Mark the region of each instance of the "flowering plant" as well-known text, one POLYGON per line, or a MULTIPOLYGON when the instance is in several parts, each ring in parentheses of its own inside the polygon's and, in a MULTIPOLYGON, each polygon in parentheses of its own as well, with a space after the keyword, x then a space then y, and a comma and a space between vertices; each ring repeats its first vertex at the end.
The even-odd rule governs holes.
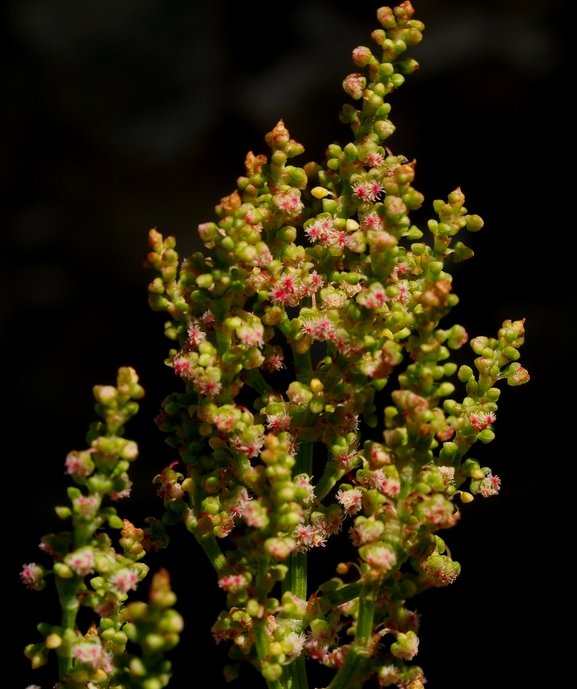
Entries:
MULTIPOLYGON (((122 428, 143 392, 132 369, 121 369, 117 387, 96 387, 95 394, 106 423, 91 428, 89 451, 68 455, 67 471, 80 487, 69 490, 73 508, 59 508, 59 516, 73 518, 73 532, 45 538, 64 614, 61 626, 40 625, 44 641, 26 648, 34 666, 43 663, 50 647, 60 656, 60 686, 161 687, 168 683, 169 667, 162 654, 176 643, 182 624, 165 574, 156 577, 150 605, 123 602, 147 569, 139 561, 147 550, 167 545, 164 527, 183 522, 210 560, 227 603, 211 630, 216 641, 231 643, 226 678, 232 681, 247 663, 255 667, 271 689, 307 687, 305 657, 336 670, 330 689, 359 687, 372 676, 383 686, 422 687, 422 668, 410 663, 417 654, 419 618, 406 602, 428 588, 449 585, 461 572, 438 532, 454 525, 460 516, 459 504, 498 493, 500 479, 467 454, 476 441, 493 441, 500 379, 515 387, 529 380, 518 360, 524 333, 524 321, 505 321, 495 338, 473 338, 474 368, 449 360, 469 339, 463 327, 439 325, 457 303, 448 266, 472 258, 473 252, 455 235, 482 229, 482 218, 467 211, 460 188, 433 204, 438 219, 428 221, 429 238, 408 218, 425 200, 412 185, 416 163, 391 152, 387 141, 394 131, 387 98, 419 65, 404 53, 422 39, 423 23, 414 19, 410 2, 376 11, 381 28, 371 33, 380 57, 363 45, 352 52, 357 71, 343 80, 344 91, 362 106, 344 105, 340 117, 353 130, 350 144, 328 146, 326 162, 294 166, 291 159, 305 152, 280 121, 266 137, 270 156, 248 154, 238 188, 215 207, 218 220, 198 226, 208 254, 196 253, 181 263, 172 238, 150 230, 148 264, 159 273, 149 286, 151 308, 168 313, 164 334, 175 343, 166 362, 182 381, 182 389, 165 400, 156 422, 180 458, 154 477, 165 509, 162 521, 152 519, 145 531, 121 521, 111 507, 101 507, 102 497, 119 498, 128 490, 127 464, 136 457, 136 446, 122 438, 122 428), (345 527, 354 551, 337 566, 338 576, 312 583, 307 575, 307 553, 324 545, 345 527), (101 616, 100 626, 80 635, 74 616, 82 603, 101 616), (116 554, 101 527, 122 528, 122 555, 116 554), (141 644, 142 656, 126 650, 126 641, 141 644), (449 378, 456 376, 465 389, 461 395, 449 378), (385 388, 389 382, 398 386, 387 399, 385 388)), ((32 589, 44 586, 45 569, 33 563, 24 567, 22 578, 32 589)))

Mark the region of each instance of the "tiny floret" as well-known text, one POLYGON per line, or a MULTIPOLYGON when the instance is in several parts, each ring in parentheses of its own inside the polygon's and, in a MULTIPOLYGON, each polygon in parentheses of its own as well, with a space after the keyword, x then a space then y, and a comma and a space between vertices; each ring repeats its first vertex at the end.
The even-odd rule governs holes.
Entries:
POLYGON ((124 594, 131 590, 135 590, 139 582, 139 577, 137 571, 127 568, 123 568, 115 573, 109 578, 109 582, 113 591, 122 594, 124 594))
POLYGON ((35 563, 30 563, 26 565, 23 565, 20 575, 21 580, 26 587, 35 590, 40 590, 45 586, 44 575, 44 569, 39 565, 35 563))

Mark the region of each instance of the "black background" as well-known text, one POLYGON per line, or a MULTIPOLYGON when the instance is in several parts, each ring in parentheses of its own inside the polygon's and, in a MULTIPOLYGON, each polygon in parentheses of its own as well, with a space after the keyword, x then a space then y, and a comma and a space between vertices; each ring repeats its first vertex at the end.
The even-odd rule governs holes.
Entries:
MULTIPOLYGON (((127 436, 138 440, 142 453, 133 471, 134 497, 118 506, 120 514, 141 522, 146 514, 162 512, 150 479, 175 457, 151 422, 163 397, 179 385, 163 363, 169 343, 162 336, 163 315, 148 312, 146 286, 152 275, 141 266, 149 227, 176 236, 182 256, 200 248, 195 226, 214 218, 213 205, 233 190, 247 151, 267 153, 263 137, 282 116, 293 137, 306 146, 300 163, 321 158, 328 143, 348 141, 348 132, 336 117, 345 97, 339 83, 354 68, 349 57, 354 46, 369 45, 377 3, 316 0, 289 4, 136 0, 14 0, 5 4, 2 41, 1 178, 3 193, 1 309, 4 414, 2 437, 5 494, 11 511, 4 516, 6 600, 4 615, 10 638, 3 651, 15 685, 51 687, 55 677, 44 670, 32 672, 20 649, 39 638, 34 626, 41 620, 58 622, 53 591, 28 592, 17 581, 21 563, 42 559, 36 545, 43 534, 61 528, 52 507, 66 502, 63 460, 70 448, 83 449, 86 426, 93 419, 91 385, 112 382, 119 365, 135 366, 148 393, 139 416, 128 425, 127 436)), ((422 615, 420 662, 432 688, 546 686, 565 677, 547 640, 557 632, 556 599, 550 600, 556 534, 562 529, 557 496, 570 450, 563 430, 564 386, 571 376, 567 356, 575 342, 574 249, 568 145, 569 24, 563 0, 421 0, 414 15, 426 23, 425 41, 412 52, 422 66, 391 99, 397 132, 388 142, 393 151, 418 160, 415 187, 425 194, 427 210, 416 218, 423 228, 433 201, 460 185, 467 196, 467 208, 485 218, 486 228, 469 239, 477 257, 455 271, 455 290, 462 300, 451 316, 471 333, 494 335, 504 318, 526 318, 527 340, 521 359, 533 376, 528 387, 504 390, 493 443, 472 453, 503 479, 501 496, 465 506, 460 525, 446 535, 452 554, 463 566, 463 574, 451 587, 426 593, 413 604, 422 615)), ((209 630, 224 601, 202 552, 180 526, 168 551, 147 560, 152 567, 168 566, 186 623, 181 645, 174 653, 173 689, 220 683, 226 650, 215 646, 209 630)), ((324 565, 318 582, 333 575, 338 556, 329 549, 313 553, 313 567, 324 565)), ((261 681, 248 667, 235 686, 260 686, 261 681)), ((330 673, 314 679, 310 687, 329 683, 330 673)))

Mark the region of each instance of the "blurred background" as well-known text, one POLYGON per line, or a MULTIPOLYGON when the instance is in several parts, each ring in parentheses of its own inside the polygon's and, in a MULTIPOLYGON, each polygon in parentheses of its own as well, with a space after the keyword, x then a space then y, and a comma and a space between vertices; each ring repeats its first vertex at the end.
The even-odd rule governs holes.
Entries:
MULTIPOLYGON (((94 417, 91 386, 114 382, 118 366, 134 365, 147 392, 140 414, 127 427, 127 437, 138 440, 142 454, 132 472, 134 498, 117 506, 121 514, 141 524, 144 516, 162 513, 150 479, 175 457, 152 422, 162 399, 179 385, 163 362, 169 345, 163 336, 163 315, 148 312, 146 285, 153 277, 142 265, 149 228, 176 236, 182 257, 200 248, 196 225, 214 219, 214 205, 233 190, 247 151, 267 153, 263 137, 281 118, 306 151, 297 164, 321 159, 328 144, 350 140, 337 115, 346 98, 339 84, 353 68, 349 53, 358 45, 370 45, 376 1, 295 0, 290 4, 137 0, 8 0, 2 8, 0 166, 3 218, 0 318, 5 407, 3 453, 8 475, 5 485, 11 511, 4 523, 8 544, 3 573, 20 614, 12 620, 5 655, 16 667, 17 686, 54 684, 54 675, 44 669, 32 672, 21 648, 40 639, 35 624, 60 620, 52 591, 29 592, 18 583, 21 564, 42 559, 36 545, 43 534, 62 528, 52 508, 67 501, 63 462, 69 449, 83 449, 85 431, 94 417)), ((563 441, 560 383, 567 378, 565 356, 576 345, 573 226, 562 217, 572 196, 567 182, 569 43, 568 0, 421 0, 414 15, 426 23, 425 41, 411 52, 422 66, 391 99, 396 133, 388 142, 393 151, 418 160, 416 186, 427 198, 415 221, 424 229, 434 201, 461 185, 470 211, 484 217, 485 229, 469 238, 477 257, 455 270, 455 291, 462 300, 449 319, 465 326, 470 335, 495 335, 504 318, 526 318, 527 340, 521 359, 533 377, 528 387, 503 390, 495 442, 472 453, 502 478, 501 496, 464 507, 461 523, 445 535, 453 556, 464 568, 453 586, 425 594, 411 605, 422 615, 421 650, 416 660, 425 670, 430 686, 446 689, 545 685, 554 676, 551 657, 536 650, 554 631, 554 619, 544 613, 544 590, 556 529, 548 482, 562 474, 551 464, 570 454, 563 441)), ((146 561, 169 568, 186 623, 180 647, 173 654, 173 689, 197 686, 200 668, 210 670, 211 684, 219 688, 227 649, 215 646, 209 630, 225 601, 200 550, 181 526, 172 530, 174 547, 146 561)), ((326 568, 317 583, 332 576, 338 559, 328 550, 312 554, 326 568)), ((248 667, 235 686, 255 687, 260 681, 248 667)), ((332 673, 318 673, 310 686, 326 686, 332 673)))

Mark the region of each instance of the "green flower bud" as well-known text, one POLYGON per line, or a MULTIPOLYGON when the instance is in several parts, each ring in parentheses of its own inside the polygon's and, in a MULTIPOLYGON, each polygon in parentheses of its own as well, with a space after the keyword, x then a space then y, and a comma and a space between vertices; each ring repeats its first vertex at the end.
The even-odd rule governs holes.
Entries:
POLYGON ((409 240, 415 240, 419 239, 423 237, 423 233, 419 228, 415 226, 411 226, 408 231, 406 235, 409 240))
POLYGON ((56 562, 54 565, 54 573, 59 577, 63 579, 69 579, 73 577, 74 573, 72 569, 66 564, 62 562, 56 562))
POLYGON ((248 599, 246 606, 246 613, 252 617, 258 617, 260 612, 261 607, 257 599, 248 599))
POLYGON ((405 75, 410 75, 419 68, 419 63, 412 58, 407 58, 402 60, 397 63, 399 71, 405 75))
POLYGON ((445 441, 443 445, 439 455, 441 460, 445 461, 452 462, 454 458, 458 455, 459 449, 458 445, 456 443, 449 441, 445 441))
POLYGON ((484 222, 480 216, 476 215, 467 216, 467 229, 472 232, 476 232, 480 230, 484 226, 484 222))
POLYGON ((388 120, 380 120, 375 122, 373 126, 375 132, 381 140, 385 140, 391 136, 394 132, 396 128, 392 122, 388 120))
POLYGON ((413 658, 418 652, 419 640, 414 631, 408 631, 406 634, 402 633, 397 633, 397 641, 392 644, 390 648, 392 654, 397 657, 404 660, 412 660, 413 658))
POLYGON ((64 520, 71 516, 72 512, 70 508, 65 506, 56 506, 55 509, 56 513, 60 519, 64 520))
POLYGON ((478 440, 479 440, 485 444, 489 443, 490 442, 495 439, 495 434, 492 430, 488 429, 483 429, 477 436, 478 440))
POLYGON ((502 351, 503 355, 509 359, 515 361, 519 359, 520 358, 520 354, 518 350, 511 346, 506 346, 502 351))
POLYGON ((297 232, 295 227, 289 226, 283 226, 277 233, 277 238, 282 241, 289 242, 294 242, 297 236, 297 232))
POLYGON ((269 663, 265 663, 262 668, 261 672, 263 676, 267 682, 275 682, 281 678, 282 672, 282 665, 275 663, 273 664, 269 663))

